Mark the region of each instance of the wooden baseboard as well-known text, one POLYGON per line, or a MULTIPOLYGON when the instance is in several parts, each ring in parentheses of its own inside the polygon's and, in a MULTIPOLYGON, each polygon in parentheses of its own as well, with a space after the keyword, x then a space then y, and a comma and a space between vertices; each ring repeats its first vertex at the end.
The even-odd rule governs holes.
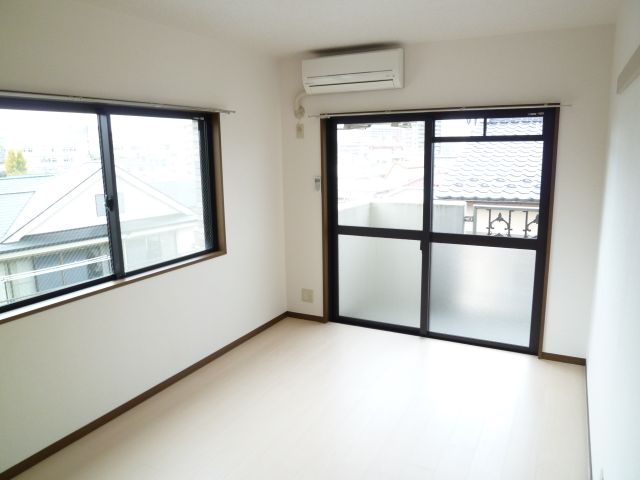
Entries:
POLYGON ((324 323, 326 323, 326 319, 322 316, 300 313, 288 311, 283 314, 288 317, 307 320, 319 322, 324 323))
POLYGON ((541 352, 539 356, 540 359, 555 361, 559 362, 585 366, 587 361, 583 358, 549 353, 545 352, 541 352))
POLYGON ((202 359, 139 395, 77 430, 64 437, 27 458, 19 463, 0 473, 0 480, 8 480, 23 472, 57 452, 131 409, 216 359, 272 326, 288 316, 292 316, 289 312, 285 312, 253 330, 215 352, 202 359))

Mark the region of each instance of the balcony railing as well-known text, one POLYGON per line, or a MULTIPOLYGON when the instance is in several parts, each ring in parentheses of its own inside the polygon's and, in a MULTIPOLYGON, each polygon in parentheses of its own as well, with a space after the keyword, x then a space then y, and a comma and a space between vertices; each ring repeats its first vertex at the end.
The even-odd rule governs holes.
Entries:
POLYGON ((497 205, 473 205, 473 217, 465 217, 465 222, 472 222, 473 226, 473 234, 478 235, 482 235, 504 237, 537 238, 539 218, 539 211, 537 207, 508 207, 497 205))
POLYGON ((86 281, 90 279, 88 271, 83 273, 85 278, 71 282, 64 281, 64 273, 73 269, 109 262, 111 258, 108 254, 92 258, 76 261, 54 266, 41 268, 33 270, 10 274, 0 275, 0 305, 26 299, 34 296, 40 294, 48 289, 39 288, 37 280, 40 276, 58 273, 62 275, 64 285, 69 286, 75 283, 86 281), (15 295, 13 289, 14 283, 22 283, 23 288, 29 291, 21 291, 20 295, 15 295))
MULTIPOLYGON (((532 239, 537 238, 538 232, 539 212, 537 206, 529 206, 502 204, 475 204, 463 201, 436 200, 433 205, 432 226, 433 232, 532 239)), ((343 225, 347 225, 380 228, 397 228, 414 230, 422 228, 422 204, 414 201, 402 202, 368 202, 339 204, 339 222, 343 225)))

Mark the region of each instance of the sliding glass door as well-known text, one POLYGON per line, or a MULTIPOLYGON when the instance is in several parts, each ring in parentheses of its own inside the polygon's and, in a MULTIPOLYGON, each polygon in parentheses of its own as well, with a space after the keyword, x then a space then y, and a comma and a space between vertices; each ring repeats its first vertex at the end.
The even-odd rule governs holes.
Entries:
POLYGON ((334 132, 337 144, 336 172, 337 248, 339 252, 337 268, 338 286, 338 317, 353 322, 363 320, 376 322, 398 330, 418 331, 421 323, 422 261, 420 246, 424 221, 424 199, 425 121, 391 121, 364 123, 336 123, 334 132))
POLYGON ((557 108, 537 110, 506 110, 428 113, 381 116, 337 117, 326 121, 329 252, 329 300, 331 320, 531 353, 537 352, 543 298, 557 108))

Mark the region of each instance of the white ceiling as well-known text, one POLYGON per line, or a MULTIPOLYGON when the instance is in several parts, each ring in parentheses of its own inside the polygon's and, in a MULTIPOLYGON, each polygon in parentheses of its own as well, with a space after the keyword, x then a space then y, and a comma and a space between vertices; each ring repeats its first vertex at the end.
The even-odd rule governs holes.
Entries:
POLYGON ((540 30, 547 30, 613 23, 621 0, 181 0, 79 0, 89 3, 185 30, 222 39, 228 39, 280 56, 313 50, 377 43, 408 43, 489 36, 540 30))

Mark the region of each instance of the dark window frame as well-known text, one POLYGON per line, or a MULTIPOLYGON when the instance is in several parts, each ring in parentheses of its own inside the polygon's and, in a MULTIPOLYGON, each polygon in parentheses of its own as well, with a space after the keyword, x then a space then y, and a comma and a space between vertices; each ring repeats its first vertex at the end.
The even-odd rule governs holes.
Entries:
POLYGON ((528 354, 539 355, 542 346, 550 241, 556 154, 558 137, 559 107, 547 107, 462 110, 443 112, 422 112, 334 116, 323 120, 325 163, 327 236, 326 240, 327 256, 327 320, 335 322, 444 340, 528 354), (540 219, 537 238, 497 237, 478 235, 433 232, 432 225, 433 200, 432 195, 433 171, 433 148, 436 143, 447 142, 503 142, 508 141, 543 141, 540 201, 539 205, 540 219), (536 251, 530 335, 530 341, 528 347, 434 332, 429 329, 430 260, 432 243, 454 244, 531 250, 536 251), (340 225, 338 220, 337 133, 338 124, 405 122, 424 121, 425 125, 423 226, 421 230, 407 230, 340 225), (340 316, 339 311, 338 258, 338 235, 351 235, 412 240, 420 241, 422 253, 422 290, 420 328, 340 316), (486 135, 487 118, 515 118, 541 115, 544 119, 542 135, 486 135), (435 137, 435 120, 484 118, 483 135, 448 137, 435 137))
MULTIPOLYGON (((227 253, 222 206, 222 190, 221 163, 219 143, 220 127, 220 112, 193 109, 135 106, 124 105, 120 102, 112 104, 105 102, 96 103, 81 101, 4 97, 0 97, 0 109, 7 109, 92 114, 96 116, 99 136, 107 222, 107 238, 111 256, 112 274, 42 294, 36 294, 27 298, 0 306, 0 314, 11 315, 12 311, 111 282, 153 274, 168 267, 201 257, 227 253), (115 160, 113 154, 112 133, 110 123, 110 115, 125 115, 162 118, 192 119, 198 122, 200 149, 200 171, 202 184, 203 222, 205 234, 205 249, 130 271, 125 271, 120 227, 117 185, 115 179, 115 160)), ((12 319, 9 317, 0 321, 1 324, 12 319)))

